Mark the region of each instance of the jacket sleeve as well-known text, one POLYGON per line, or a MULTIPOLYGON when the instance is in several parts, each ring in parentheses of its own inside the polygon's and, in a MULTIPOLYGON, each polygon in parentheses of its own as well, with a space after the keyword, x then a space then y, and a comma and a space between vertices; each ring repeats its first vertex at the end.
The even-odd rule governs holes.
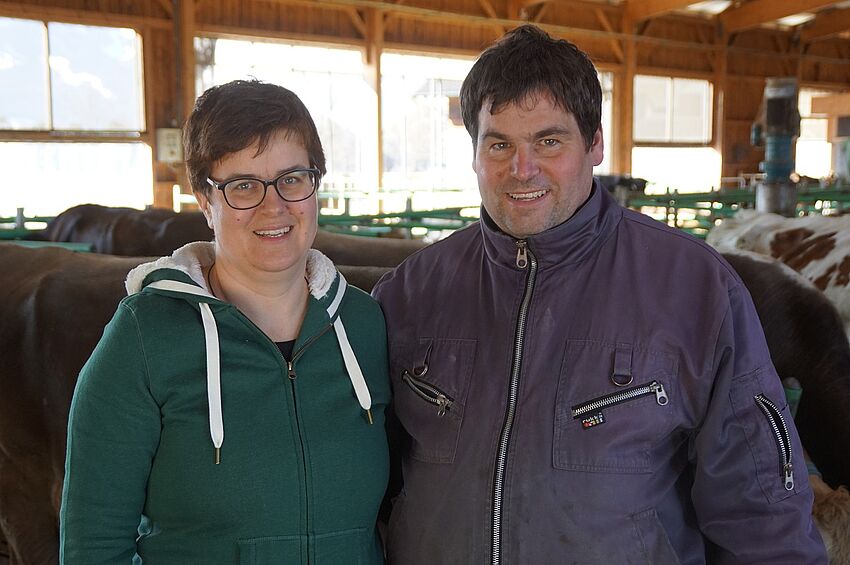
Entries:
POLYGON ((136 552, 136 540, 145 499, 147 481, 160 433, 160 411, 150 392, 147 370, 138 323, 131 308, 123 302, 79 376, 70 411, 64 485, 60 518, 60 563, 67 565, 130 564, 136 552))
POLYGON ((801 444, 787 405, 781 383, 771 362, 761 326, 750 296, 741 284, 730 289, 728 309, 721 325, 713 359, 713 388, 702 425, 692 439, 690 453, 694 474, 692 497, 700 528, 707 539, 709 563, 724 564, 827 564, 823 543, 811 517, 812 499, 801 444), (791 470, 792 485, 788 480, 786 470, 791 470))

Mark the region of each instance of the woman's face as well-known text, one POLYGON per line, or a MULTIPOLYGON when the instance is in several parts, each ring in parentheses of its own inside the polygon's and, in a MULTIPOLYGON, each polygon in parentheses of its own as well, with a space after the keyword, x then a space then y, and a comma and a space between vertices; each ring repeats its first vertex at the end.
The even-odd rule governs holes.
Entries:
MULTIPOLYGON (((294 271, 302 275, 306 268, 306 255, 316 236, 318 211, 316 194, 300 202, 288 202, 279 197, 273 186, 269 186, 260 206, 246 210, 234 210, 226 202, 222 191, 212 187, 208 197, 196 193, 201 208, 215 234, 217 264, 232 275, 250 278, 262 277, 294 271)), ((281 131, 271 137, 265 150, 258 155, 258 143, 236 152, 229 154, 214 164, 210 175, 213 180, 220 182, 243 176, 272 180, 288 169, 310 167, 308 154, 296 135, 281 131)))

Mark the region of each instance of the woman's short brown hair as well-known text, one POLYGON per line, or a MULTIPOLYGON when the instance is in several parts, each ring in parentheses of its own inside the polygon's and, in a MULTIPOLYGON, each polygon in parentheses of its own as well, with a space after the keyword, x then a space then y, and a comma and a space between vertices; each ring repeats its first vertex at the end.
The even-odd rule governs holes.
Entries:
POLYGON ((254 80, 237 80, 208 89, 198 98, 184 128, 183 139, 185 163, 192 190, 208 195, 210 188, 206 180, 210 175, 213 164, 226 156, 258 143, 258 155, 267 147, 270 138, 279 132, 287 132, 300 140, 307 152, 310 161, 309 165, 318 169, 323 176, 326 172, 325 156, 314 121, 302 101, 291 91, 281 86, 254 80))

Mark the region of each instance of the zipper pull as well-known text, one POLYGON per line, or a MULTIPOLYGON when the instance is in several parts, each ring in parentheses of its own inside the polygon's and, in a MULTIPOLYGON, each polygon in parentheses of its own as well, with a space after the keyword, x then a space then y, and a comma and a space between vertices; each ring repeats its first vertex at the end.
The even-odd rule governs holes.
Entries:
POLYGON ((527 242, 524 240, 517 240, 516 244, 518 248, 516 263, 517 267, 521 269, 525 269, 528 265, 527 252, 527 242))
POLYGON ((668 397, 665 390, 663 386, 660 382, 654 381, 651 386, 651 389, 655 392, 657 404, 663 406, 668 403, 668 397))
POLYGON ((295 380, 297 376, 295 372, 293 362, 291 361, 287 361, 288 371, 288 375, 289 379, 294 381, 295 380))
POLYGON ((449 406, 450 402, 446 396, 442 394, 439 394, 436 399, 436 403, 438 407, 438 411, 437 413, 438 417, 444 416, 449 406))
POLYGON ((783 466, 784 474, 784 486, 787 491, 791 491, 794 490, 793 465, 789 462, 783 466))

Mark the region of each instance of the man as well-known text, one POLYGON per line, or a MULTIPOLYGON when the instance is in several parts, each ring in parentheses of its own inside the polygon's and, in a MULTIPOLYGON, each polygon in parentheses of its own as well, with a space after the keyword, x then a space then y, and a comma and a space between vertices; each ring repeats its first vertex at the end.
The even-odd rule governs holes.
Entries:
POLYGON ((374 293, 384 308, 388 326, 395 409, 401 426, 403 487, 395 500, 389 525, 388 556, 392 564, 729 563, 826 563, 823 545, 810 517, 812 499, 801 449, 749 295, 728 265, 706 245, 641 215, 619 207, 591 175, 602 159, 601 92, 595 69, 587 56, 567 41, 557 41, 531 25, 514 30, 480 56, 461 88, 462 119, 473 140, 474 162, 482 198, 481 221, 416 254, 377 284, 374 293))

